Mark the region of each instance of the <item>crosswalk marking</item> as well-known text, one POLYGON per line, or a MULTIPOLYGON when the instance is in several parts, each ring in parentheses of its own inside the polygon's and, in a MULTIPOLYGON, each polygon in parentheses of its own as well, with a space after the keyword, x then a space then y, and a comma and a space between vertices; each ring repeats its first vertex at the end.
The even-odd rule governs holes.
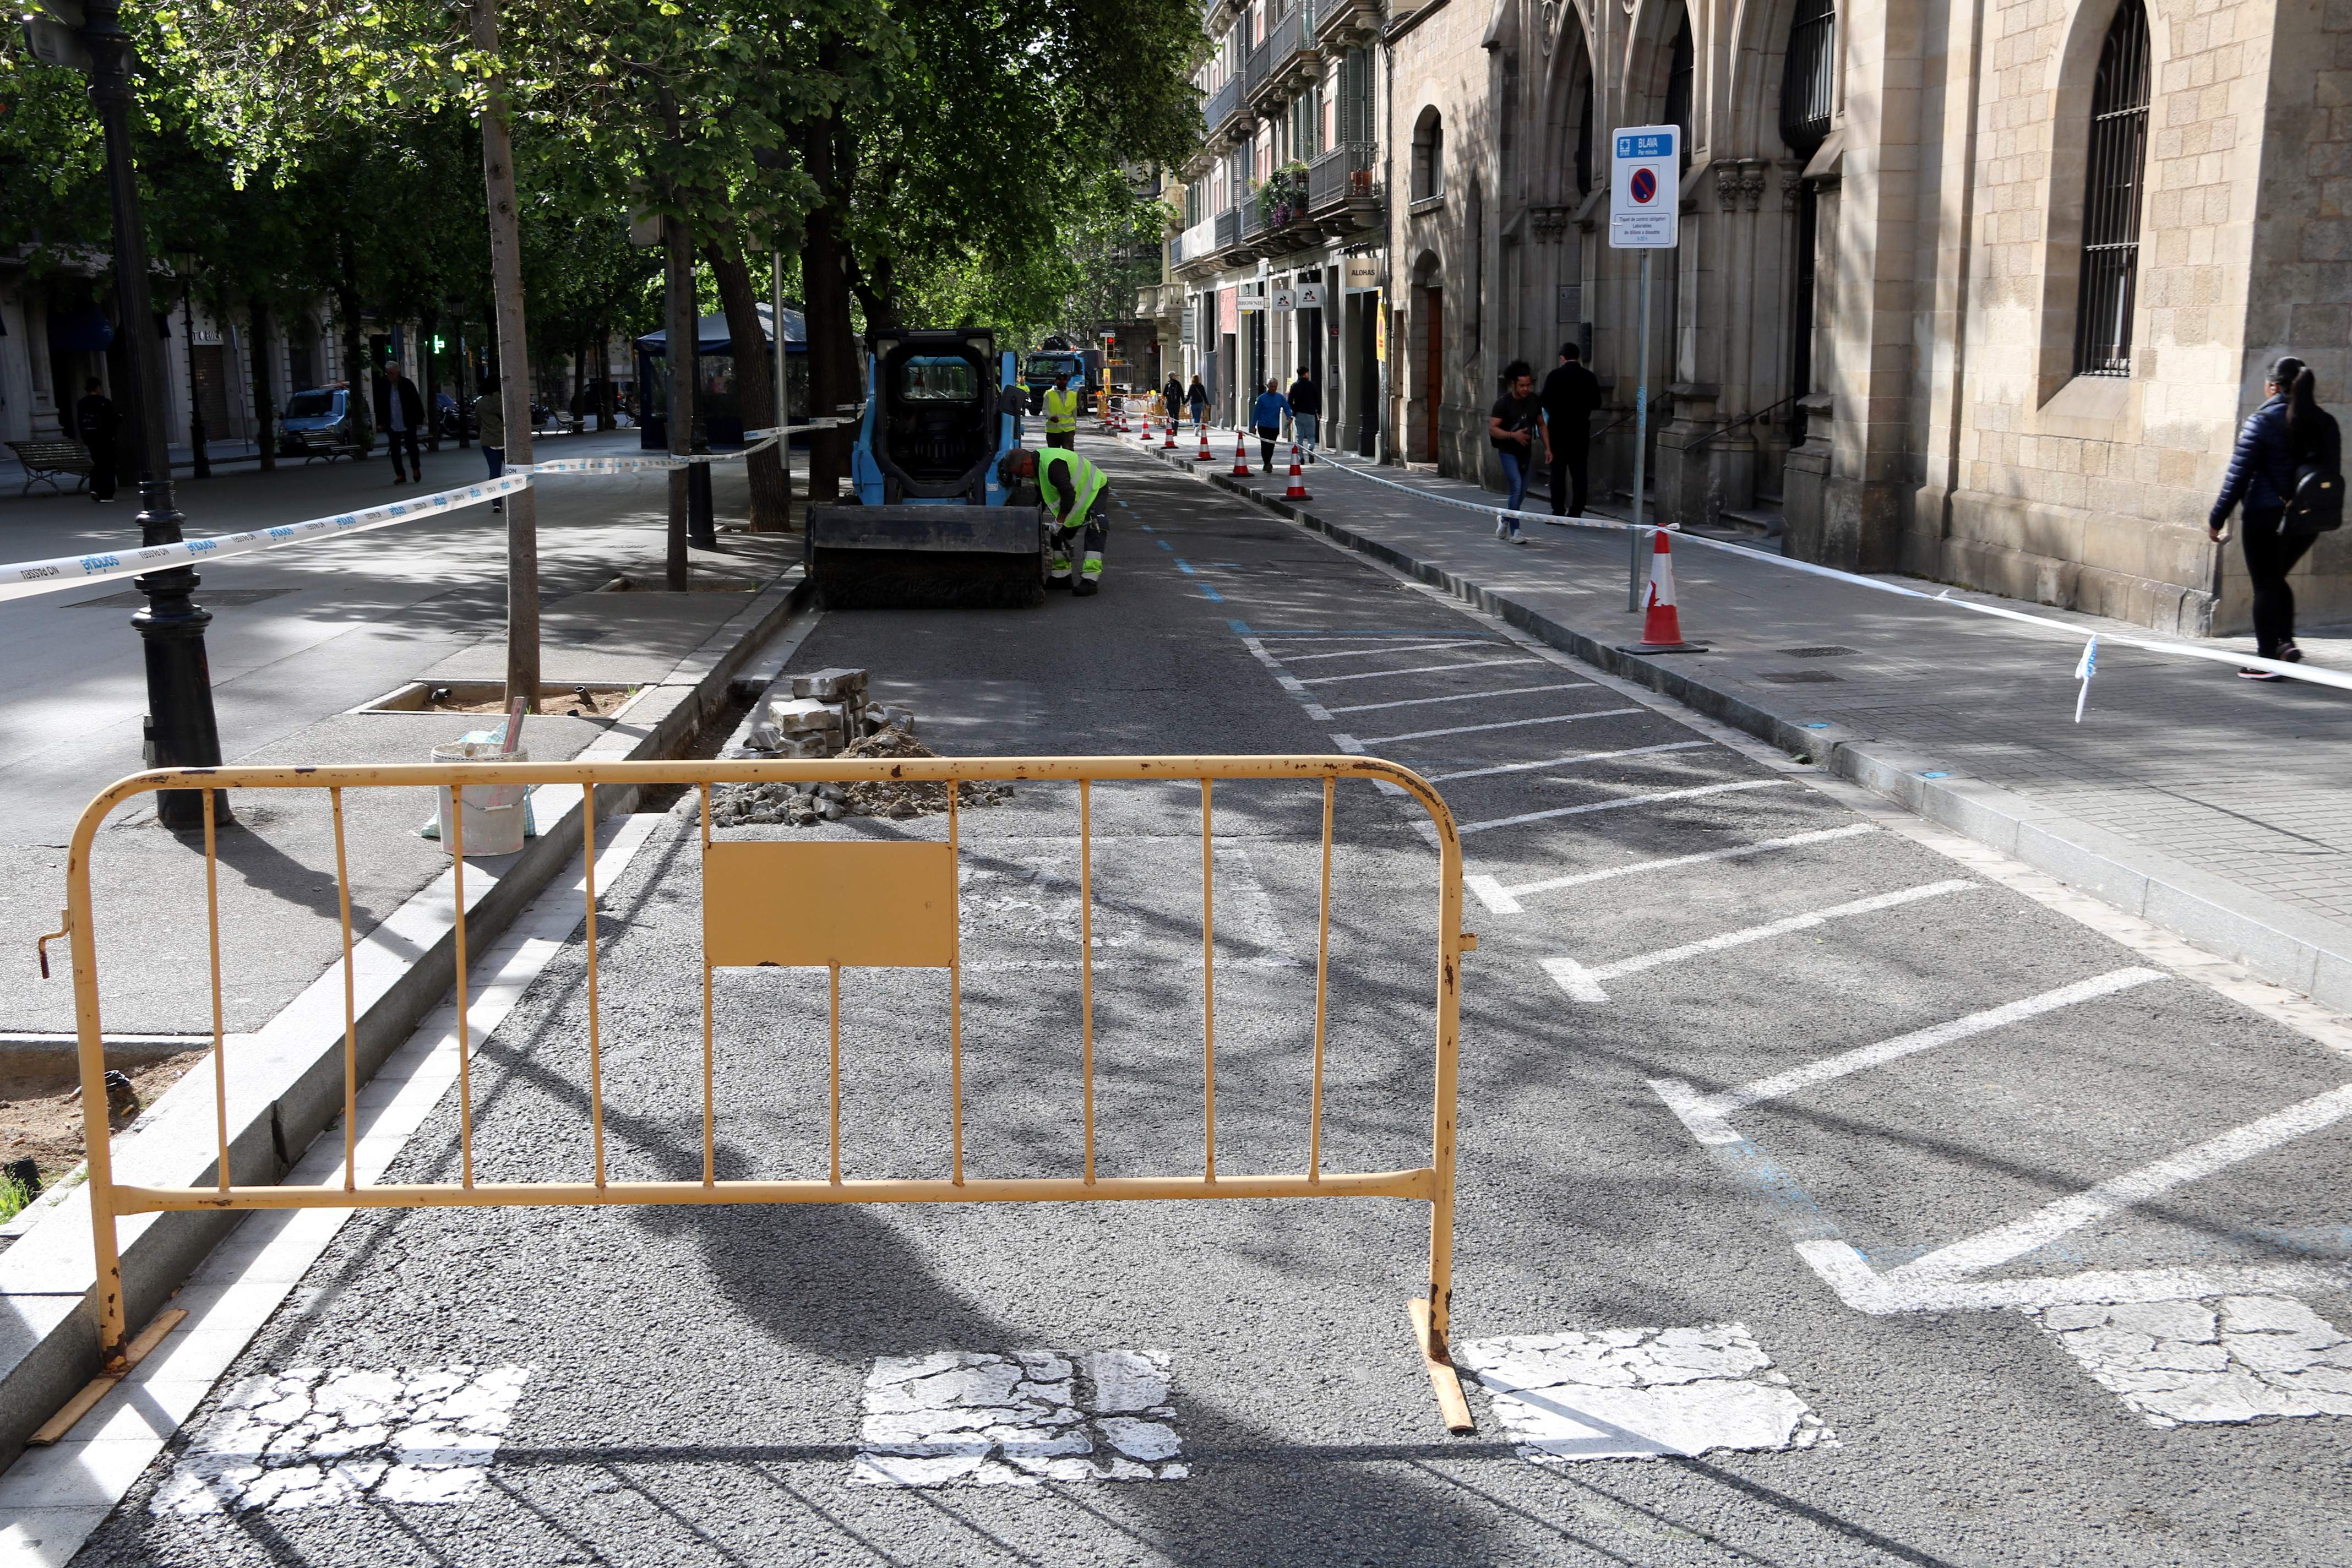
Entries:
POLYGON ((1587 967, 1572 958, 1559 955, 1542 960, 1542 967, 1565 994, 1579 1001, 1598 1005, 1609 1001, 1602 983, 1691 957, 1696 957, 1819 926, 1832 920, 1857 916, 1973 889, 1980 885, 1966 879, 1954 879, 1874 896, 1622 960, 1596 967, 1587 967))

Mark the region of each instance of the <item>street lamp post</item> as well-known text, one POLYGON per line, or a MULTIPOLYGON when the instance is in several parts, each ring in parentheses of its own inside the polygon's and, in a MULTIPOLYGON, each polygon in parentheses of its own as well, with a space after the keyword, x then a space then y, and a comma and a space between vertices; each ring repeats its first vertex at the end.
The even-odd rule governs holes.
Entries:
POLYGON ((212 477, 207 451, 208 437, 203 416, 194 331, 192 299, 194 256, 184 251, 174 256, 173 264, 181 278, 184 346, 190 393, 189 428, 193 458, 192 477, 200 479, 212 477))
MULTIPOLYGON (((163 367, 155 345, 147 257, 131 140, 130 117, 134 99, 132 42, 120 25, 120 0, 88 0, 77 35, 89 54, 89 97, 102 122, 113 232, 117 302, 138 407, 142 547, 181 542, 183 518, 175 505, 165 438, 163 367)), ((133 585, 150 600, 131 623, 142 637, 148 694, 147 761, 155 766, 211 767, 221 764, 221 752, 204 638, 212 616, 192 601, 200 578, 182 565, 137 576, 133 585)), ((204 791, 161 791, 158 819, 171 828, 201 826, 204 819, 204 791)))

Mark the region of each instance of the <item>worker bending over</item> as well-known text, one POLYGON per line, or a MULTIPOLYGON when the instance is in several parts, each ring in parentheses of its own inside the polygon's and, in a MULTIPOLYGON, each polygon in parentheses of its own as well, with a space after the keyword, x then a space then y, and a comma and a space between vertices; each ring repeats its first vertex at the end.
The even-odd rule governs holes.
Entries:
POLYGON ((1072 587, 1077 596, 1090 595, 1099 591, 1107 531, 1103 519, 1108 503, 1108 476, 1099 467, 1071 450, 1051 447, 1040 451, 1016 448, 1004 458, 1004 475, 1010 484, 1035 479, 1044 505, 1055 520, 1047 582, 1052 587, 1072 587), (1072 577, 1071 542, 1082 530, 1086 546, 1075 584, 1072 577))
POLYGON ((1047 447, 1074 449, 1081 395, 1070 386, 1070 374, 1065 370, 1056 374, 1054 384, 1044 393, 1044 408, 1046 433, 1045 440, 1047 447))

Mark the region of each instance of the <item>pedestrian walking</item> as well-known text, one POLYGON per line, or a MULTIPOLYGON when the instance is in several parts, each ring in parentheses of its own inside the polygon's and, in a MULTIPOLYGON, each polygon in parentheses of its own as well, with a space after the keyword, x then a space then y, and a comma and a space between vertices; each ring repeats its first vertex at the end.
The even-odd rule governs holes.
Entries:
POLYGON ((1591 415, 1601 406, 1601 390, 1596 377, 1582 363, 1579 345, 1570 342, 1560 345, 1557 368, 1545 378, 1540 399, 1550 453, 1550 504, 1554 516, 1583 516, 1587 500, 1591 415))
POLYGON ((1204 433, 1211 399, 1210 394, 1202 376, 1196 372, 1192 376, 1185 399, 1196 434, 1204 433))
MULTIPOLYGON (((2315 374, 2298 358, 2288 354, 2274 361, 2266 374, 2265 402, 2246 419, 2239 434, 2223 485, 2209 519, 2209 533, 2217 543, 2225 540, 2231 511, 2242 507, 2242 545, 2252 588, 2252 614, 2259 657, 2296 663, 2304 658, 2294 638, 2294 597, 2286 579, 2319 533, 2340 526, 2342 501, 2340 429, 2336 420, 2316 404, 2315 374)), ((2273 681, 2286 679, 2273 671, 2243 667, 2238 675, 2248 680, 2273 681)))
POLYGON ((1313 379, 1310 369, 1302 367, 1286 395, 1297 439, 1304 448, 1306 463, 1313 464, 1318 443, 1321 410, 1319 388, 1313 379))
POLYGON ((1278 390, 1276 378, 1269 377, 1252 405, 1251 423, 1259 439, 1262 450, 1262 472, 1271 473, 1274 450, 1281 436, 1285 418, 1290 412, 1289 403, 1278 390))
MULTIPOLYGON (((1490 410, 1489 440, 1500 458, 1508 488, 1507 510, 1514 514, 1522 507, 1539 439, 1547 462, 1551 453, 1545 430, 1541 406, 1534 395, 1532 370, 1524 361, 1514 361, 1505 368, 1506 391, 1490 410)), ((1496 537, 1509 542, 1523 543, 1516 514, 1498 519, 1496 537)))
POLYGON ((87 379, 85 395, 74 405, 77 435, 90 454, 92 467, 89 479, 89 491, 95 504, 109 504, 114 500, 118 480, 117 447, 121 426, 120 413, 104 392, 102 381, 96 376, 87 379))
POLYGON ((1184 388, 1177 375, 1171 371, 1161 391, 1164 415, 1171 423, 1181 416, 1185 402, 1184 388))
POLYGON ((386 433, 388 451, 394 471, 394 484, 422 482, 420 435, 425 414, 422 396, 396 362, 387 362, 374 401, 377 426, 386 433), (404 451, 407 463, 404 470, 404 451))
MULTIPOLYGON (((501 478, 505 455, 506 436, 502 403, 502 390, 499 381, 486 378, 475 405, 478 437, 491 479, 501 478)), ((491 501, 492 512, 503 512, 502 498, 491 501)))

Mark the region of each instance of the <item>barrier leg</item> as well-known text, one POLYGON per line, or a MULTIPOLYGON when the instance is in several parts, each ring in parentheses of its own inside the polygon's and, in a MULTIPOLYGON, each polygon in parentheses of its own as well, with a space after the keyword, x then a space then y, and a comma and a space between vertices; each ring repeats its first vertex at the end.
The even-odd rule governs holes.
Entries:
POLYGON ((1449 827, 1442 850, 1439 973, 1432 1163, 1435 1180, 1432 1199, 1429 1295, 1409 1305, 1409 1316, 1447 1429, 1458 1435, 1475 1430, 1448 1347, 1456 1153, 1460 975, 1463 952, 1476 941, 1462 931, 1461 845, 1449 827))

